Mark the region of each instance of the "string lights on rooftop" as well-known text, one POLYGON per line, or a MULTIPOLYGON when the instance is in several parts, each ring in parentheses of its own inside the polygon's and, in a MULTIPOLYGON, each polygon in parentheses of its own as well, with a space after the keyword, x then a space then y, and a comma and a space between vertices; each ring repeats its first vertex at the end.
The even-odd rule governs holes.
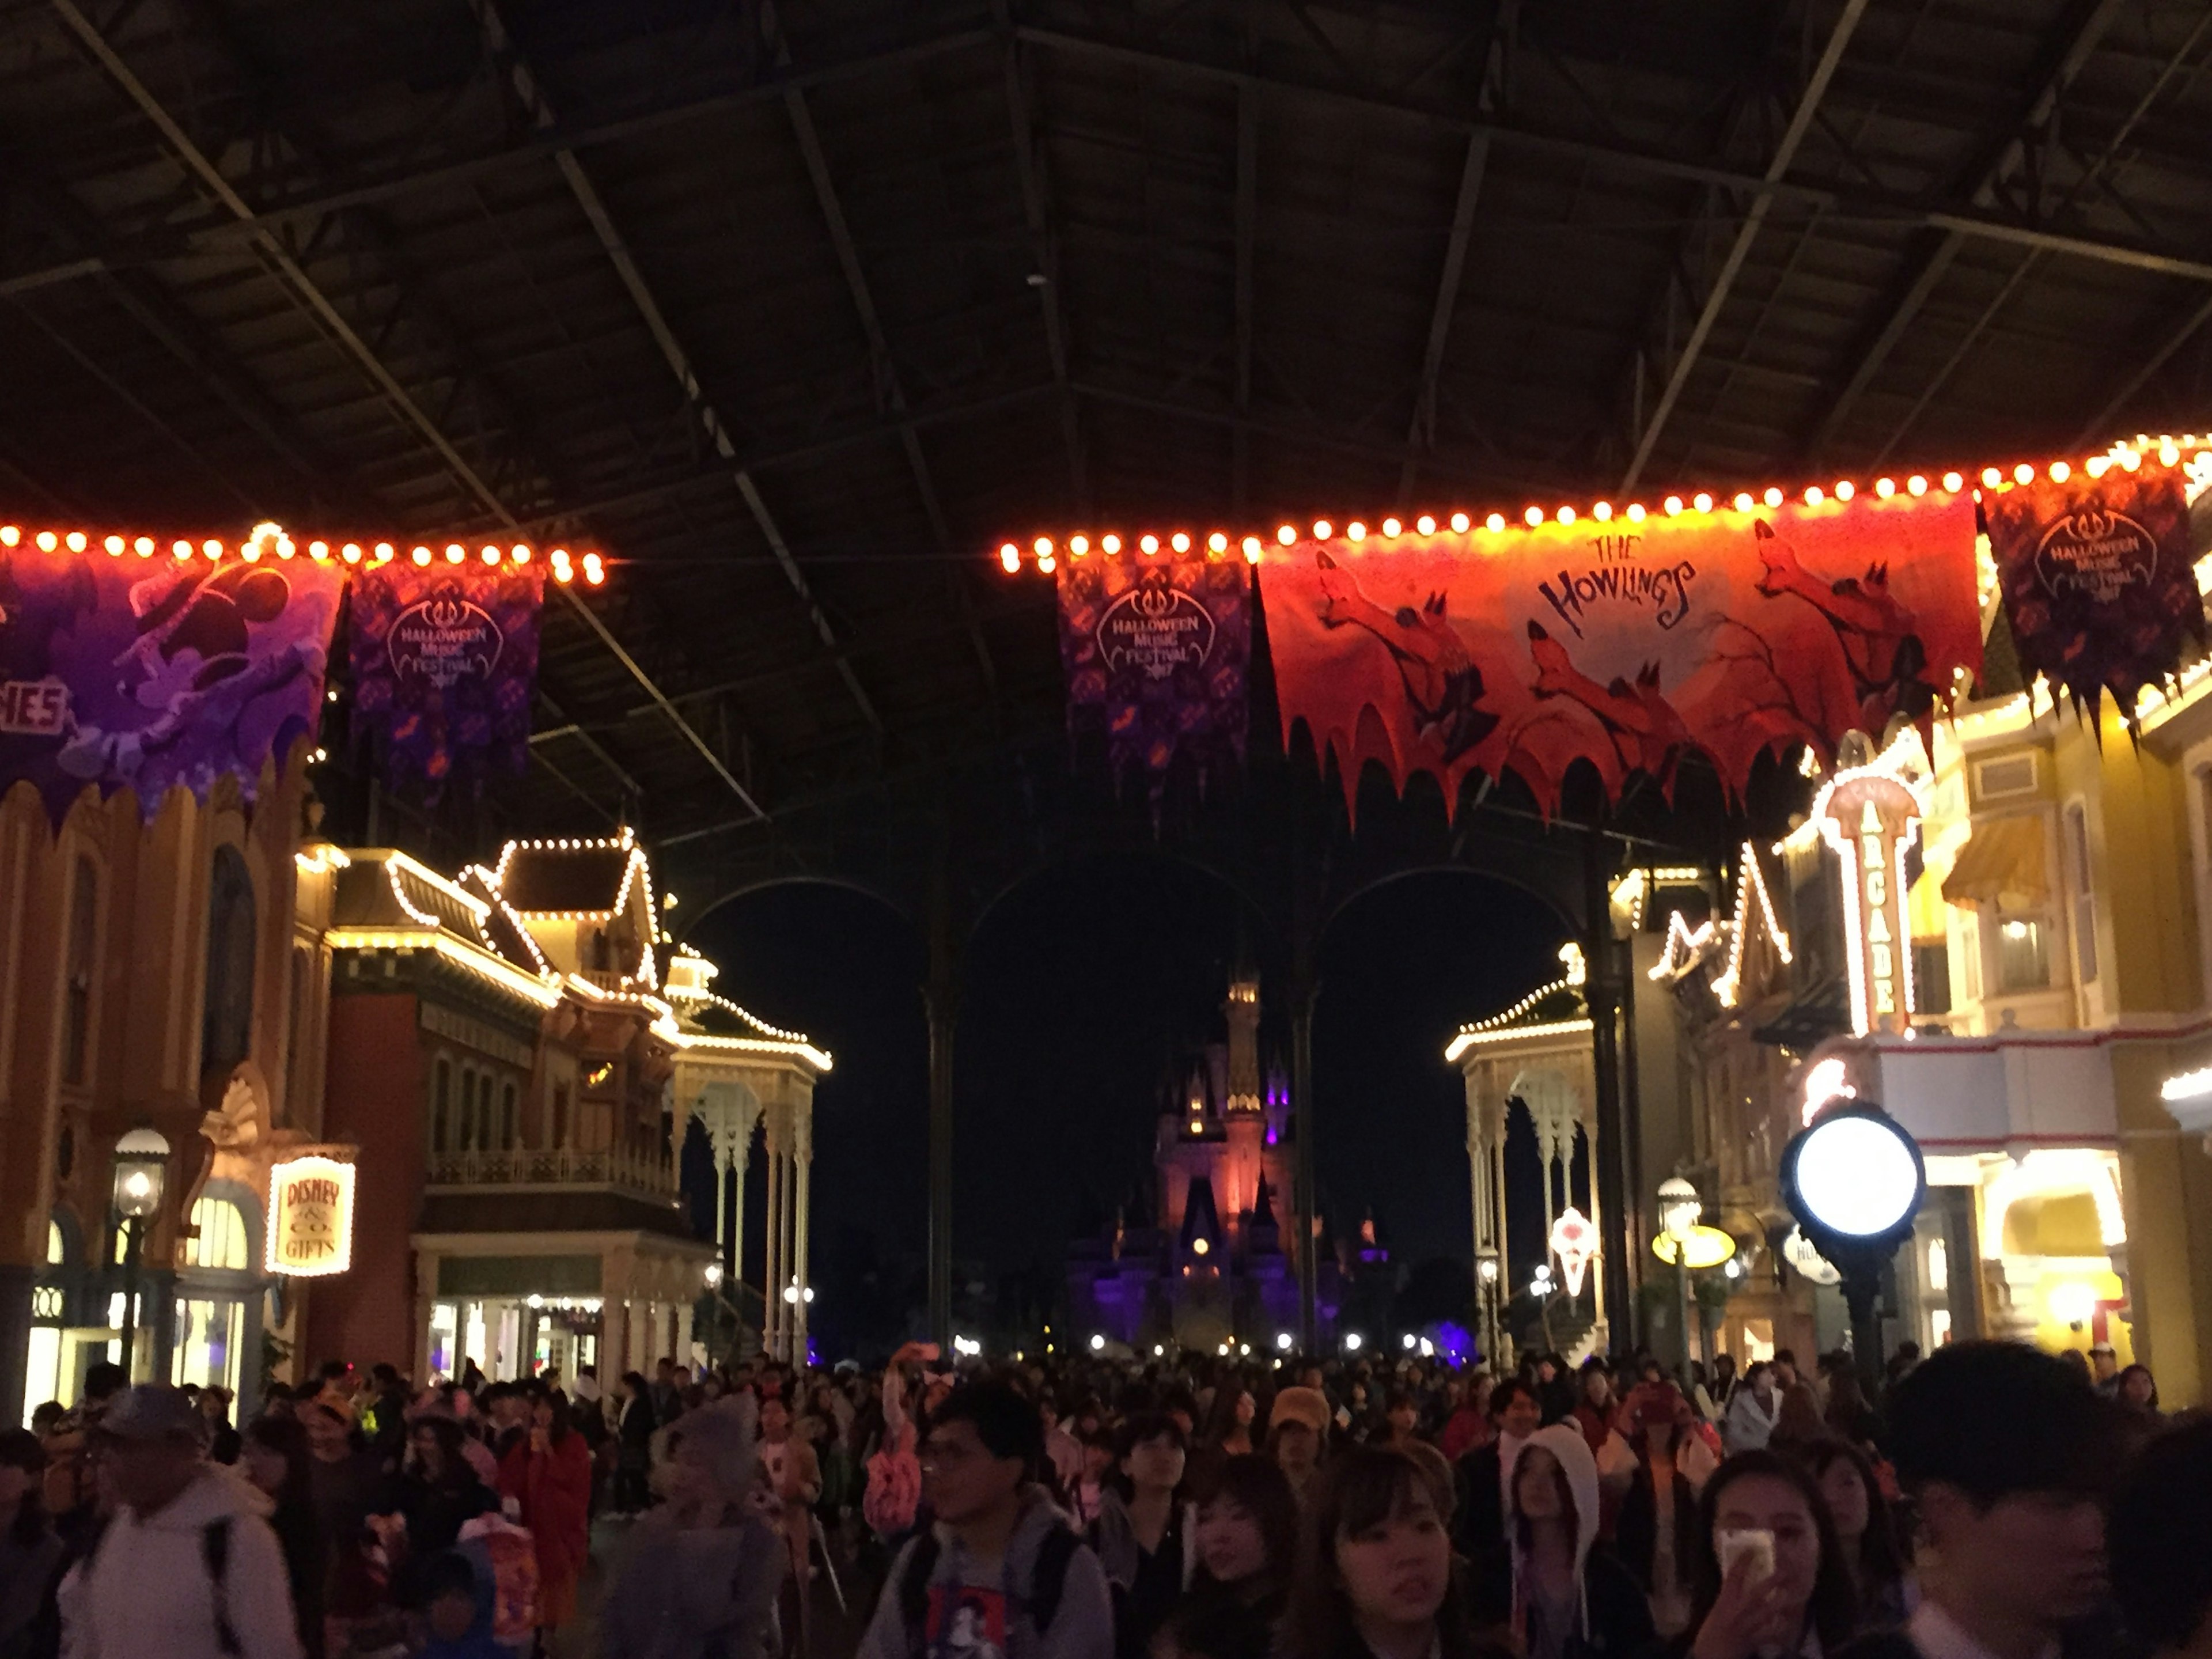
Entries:
POLYGON ((301 544, 275 523, 264 521, 237 539, 222 537, 158 536, 143 530, 88 528, 0 522, 0 550, 27 546, 51 554, 85 555, 96 550, 111 558, 150 561, 165 552, 177 563, 304 560, 311 563, 379 568, 405 559, 418 568, 427 568, 441 558, 450 566, 477 562, 489 568, 524 568, 543 556, 556 582, 566 585, 580 578, 588 586, 604 586, 608 571, 605 556, 596 550, 574 553, 562 546, 542 550, 529 544, 469 545, 450 542, 436 551, 425 543, 403 546, 391 540, 335 539, 319 535, 301 544))
MULTIPOLYGON (((1792 489, 1776 483, 1722 493, 1701 489, 1668 493, 1656 502, 1528 503, 1516 514, 1490 510, 1478 523, 1492 538, 1583 522, 1644 524, 1655 511, 1673 520, 1739 515, 1779 508, 1792 500, 1812 510, 1847 508, 1864 491, 1880 501, 2008 490, 2044 480, 2063 484, 2079 473, 2094 481, 2115 466, 2133 473, 2150 457, 2166 466, 2212 459, 2212 434, 2124 439, 2097 455, 1986 465, 1978 469, 1810 482, 1792 489)), ((1273 544, 1287 548, 1304 539, 1384 545, 1437 535, 1446 524, 1454 533, 1468 534, 1479 520, 1463 508, 1446 514, 1425 511, 1407 520, 1395 512, 1376 521, 1318 517, 1307 527, 1283 521, 1271 533, 1273 544)), ((1064 538, 1036 535, 1027 547, 1011 538, 998 547, 999 562, 1008 574, 1019 574, 1026 566, 1050 575, 1064 557, 1075 562, 1097 554, 1116 556, 1124 544, 1123 534, 1081 532, 1064 538)), ((1157 556, 1164 544, 1181 554, 1202 543, 1208 561, 1241 557, 1256 566, 1271 538, 1264 530, 1222 527, 1202 532, 1183 530, 1133 532, 1133 544, 1141 557, 1157 556)))

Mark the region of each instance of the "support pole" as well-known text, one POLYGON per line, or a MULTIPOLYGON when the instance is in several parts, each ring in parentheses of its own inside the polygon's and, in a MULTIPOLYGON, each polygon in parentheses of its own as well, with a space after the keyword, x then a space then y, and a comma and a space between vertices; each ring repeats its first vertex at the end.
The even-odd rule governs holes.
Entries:
POLYGON ((794 1202, 793 1210, 793 1247, 794 1274, 799 1288, 799 1298, 793 1305, 794 1328, 792 1358, 793 1364, 807 1364, 810 1316, 807 1297, 811 1289, 809 1237, 811 1212, 811 1102, 796 1108, 793 1139, 794 1202))
POLYGON ((1610 924, 1610 862, 1605 839, 1593 830, 1584 841, 1586 999, 1592 1023, 1595 1138, 1594 1151, 1595 1194, 1601 1218, 1600 1263, 1605 1302, 1617 1317, 1608 1332, 1608 1347, 1614 1354, 1627 1352, 1633 1340, 1631 1293, 1627 1279, 1630 1209, 1626 1198, 1623 1149, 1626 1139, 1617 1022, 1620 1002, 1619 951, 1610 924))
POLYGON ((1295 1118, 1297 1200, 1293 1207, 1297 1221, 1297 1268, 1300 1294, 1300 1334, 1304 1352, 1310 1356, 1319 1351, 1316 1230, 1320 1213, 1315 1171, 1316 1133, 1312 1054, 1312 1024, 1318 988, 1309 979, 1292 986, 1292 1086, 1295 1118))
POLYGON ((924 995, 928 1024, 929 1109, 928 1312, 930 1337, 949 1356, 952 1334, 952 1284, 954 1051, 959 991, 959 966, 953 933, 950 895, 940 883, 933 897, 930 945, 930 971, 924 995))
POLYGON ((770 1358, 780 1358, 784 1305, 781 1297, 784 1276, 781 1220, 783 1159, 781 1147, 782 1135, 775 1107, 770 1108, 767 1120, 767 1188, 764 1224, 763 1295, 763 1350, 770 1358))

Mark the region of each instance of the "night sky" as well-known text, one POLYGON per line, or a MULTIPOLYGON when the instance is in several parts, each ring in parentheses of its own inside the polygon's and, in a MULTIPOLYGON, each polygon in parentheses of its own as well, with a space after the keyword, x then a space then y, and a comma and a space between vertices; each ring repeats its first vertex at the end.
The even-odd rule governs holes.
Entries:
MULTIPOLYGON (((1151 1202, 1146 1183, 1162 1085, 1218 1035, 1225 975, 1243 948, 1261 966, 1264 1047, 1288 1069, 1288 1032, 1277 942, 1240 921, 1232 896, 1204 874, 1164 857, 1069 863, 1015 890, 983 918, 969 946, 957 1044, 956 1255, 959 1279, 985 1302, 1024 1282, 1048 1293, 1073 1231, 1151 1202)), ((1494 1012, 1555 975, 1562 926, 1544 904, 1504 882, 1469 874, 1430 872, 1373 889, 1340 914, 1326 936, 1315 1042, 1319 1183, 1331 1224, 1347 1231, 1370 1209, 1400 1263, 1470 1252, 1462 1084, 1441 1052, 1459 1023, 1494 1012)), ((815 1095, 814 1322, 827 1353, 875 1351, 921 1314, 927 1178, 926 1033, 918 988, 922 951, 908 923, 885 907, 844 888, 808 884, 757 892, 701 920, 686 935, 724 969, 716 988, 774 1023, 805 1030, 837 1060, 815 1095)), ((747 1278, 758 1281, 764 1188, 757 1160, 748 1193, 747 1278)))

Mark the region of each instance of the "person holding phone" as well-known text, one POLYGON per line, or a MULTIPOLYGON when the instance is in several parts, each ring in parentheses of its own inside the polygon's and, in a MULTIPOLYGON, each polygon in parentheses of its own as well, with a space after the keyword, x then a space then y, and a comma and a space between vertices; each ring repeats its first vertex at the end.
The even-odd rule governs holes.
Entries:
POLYGON ((1775 1453, 1756 1450, 1729 1458, 1712 1477, 1702 1495, 1692 1555, 1693 1592, 1690 1625, 1671 1650, 1692 1659, 1809 1659, 1834 1655, 1855 1634, 1856 1597, 1851 1574, 1818 1486, 1802 1466, 1775 1453))

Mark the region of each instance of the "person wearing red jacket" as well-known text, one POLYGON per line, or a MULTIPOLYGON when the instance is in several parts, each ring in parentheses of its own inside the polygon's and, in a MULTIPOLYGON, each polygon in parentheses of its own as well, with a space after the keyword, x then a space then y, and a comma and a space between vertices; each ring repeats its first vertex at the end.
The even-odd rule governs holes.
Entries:
POLYGON ((548 1636, 575 1616, 578 1584, 586 1562, 592 1474, 590 1452, 581 1436, 572 1431, 568 1402, 558 1390, 547 1390, 533 1398, 529 1434, 509 1450, 500 1467, 500 1492, 518 1501, 520 1523, 532 1533, 538 1568, 539 1627, 548 1636))

